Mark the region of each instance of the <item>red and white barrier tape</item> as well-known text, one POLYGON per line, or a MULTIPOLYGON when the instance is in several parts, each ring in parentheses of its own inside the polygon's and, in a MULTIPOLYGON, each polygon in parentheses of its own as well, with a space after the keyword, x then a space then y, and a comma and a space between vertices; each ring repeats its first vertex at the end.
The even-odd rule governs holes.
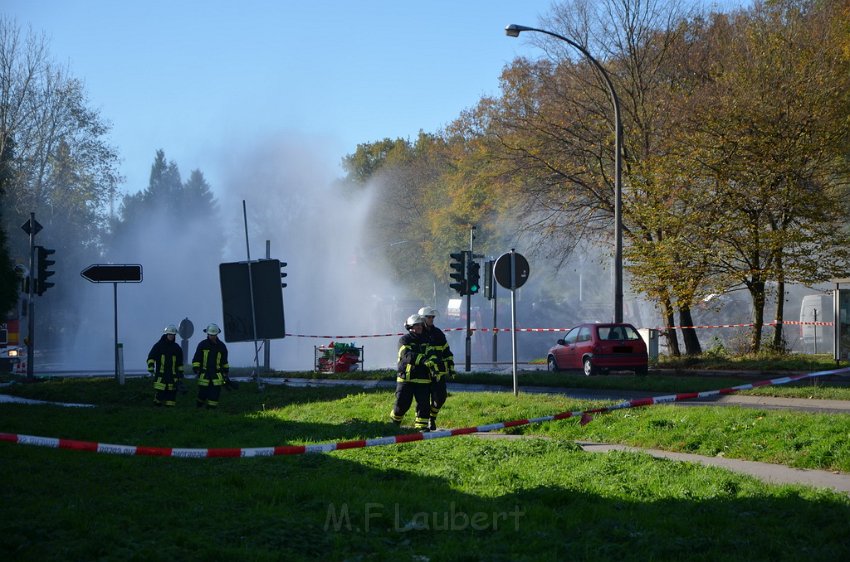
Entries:
POLYGON ((17 444, 76 450, 100 453, 133 456, 152 456, 182 458, 265 457, 284 455, 296 455, 308 453, 325 453, 341 450, 390 445, 494 431, 507 428, 578 417, 582 426, 591 421, 593 415, 624 409, 730 394, 763 386, 778 385, 809 378, 846 373, 850 373, 850 367, 839 369, 777 378, 711 391, 683 393, 631 400, 610 406, 580 411, 564 412, 553 415, 490 424, 481 426, 392 436, 314 445, 292 445, 252 448, 218 448, 212 449, 190 448, 176 448, 107 444, 67 439, 5 433, 0 433, 0 440, 17 444))
MULTIPOLYGON (((331 339, 347 339, 364 338, 402 336, 407 332, 399 332, 397 333, 359 335, 338 335, 334 336, 322 335, 284 334, 288 337, 331 339)), ((516 328, 516 332, 566 332, 571 328, 516 328)), ((470 331, 491 332, 510 332, 512 328, 471 328, 470 331)), ((467 329, 460 326, 460 328, 442 328, 442 332, 464 331, 467 329)))
MULTIPOLYGON (((382 337, 399 337, 406 334, 404 332, 397 333, 354 335, 339 335, 335 336, 321 335, 285 334, 288 337, 330 339, 348 339, 382 337)), ((672 326, 668 328, 653 328, 661 332, 668 330, 728 328, 741 327, 751 327, 755 325, 754 323, 744 323, 742 324, 702 325, 686 326, 672 326)), ((533 333, 554 332, 568 332, 571 328, 516 328, 515 332, 529 332, 533 333)), ((782 324, 791 325, 803 325, 832 326, 833 322, 813 322, 783 321, 782 324)), ((470 328, 470 332, 511 332, 511 328, 470 328)), ((461 326, 460 328, 442 328, 442 332, 464 331, 467 329, 461 326)), ((781 323, 776 322, 762 324, 765 327, 772 327, 781 323)))
MULTIPOLYGON (((702 325, 686 326, 672 326, 668 328, 656 328, 657 330, 662 331, 669 329, 701 329, 720 328, 743 327, 751 327, 755 325, 755 323, 743 323, 741 324, 702 325)), ((833 326, 833 322, 812 322, 790 321, 777 322, 764 323, 763 327, 767 328, 779 325, 803 325, 826 326, 833 326)))

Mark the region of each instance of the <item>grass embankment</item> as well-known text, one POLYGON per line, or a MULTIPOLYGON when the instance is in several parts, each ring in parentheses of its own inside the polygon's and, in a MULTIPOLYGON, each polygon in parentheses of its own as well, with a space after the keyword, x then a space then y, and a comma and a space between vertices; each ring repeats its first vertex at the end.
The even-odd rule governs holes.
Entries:
MULTIPOLYGON (((185 459, 126 457, 0 443, 4 482, 0 496, 0 554, 6 560, 220 560, 425 560, 693 559, 716 560, 847 559, 850 552, 846 523, 850 518, 850 499, 845 495, 795 486, 771 486, 727 471, 631 453, 592 454, 579 450, 573 439, 610 441, 784 463, 793 466, 850 471, 850 416, 718 408, 653 407, 600 415, 583 428, 573 419, 515 429, 530 437, 519 440, 482 440, 471 436, 314 455, 252 459, 185 459)), ((386 421, 394 393, 383 389, 266 387, 261 393, 251 383, 224 395, 220 411, 195 410, 191 391, 172 409, 152 408, 150 381, 132 380, 122 387, 108 379, 57 381, 9 387, 3 392, 35 398, 99 404, 95 409, 0 404, 0 431, 109 443, 179 447, 250 447, 335 441, 390 435, 398 430, 386 421)), ((445 426, 464 427, 599 406, 553 395, 454 392, 440 418, 445 426)))
MULTIPOLYGON (((716 370, 770 372, 797 371, 802 372, 813 372, 836 369, 837 365, 832 354, 802 354, 780 353, 767 350, 757 353, 753 353, 733 355, 720 351, 708 351, 696 356, 681 356, 677 357, 665 355, 660 356, 656 364, 658 368, 682 370, 716 370)), ((846 361, 840 365, 847 368, 846 361)))

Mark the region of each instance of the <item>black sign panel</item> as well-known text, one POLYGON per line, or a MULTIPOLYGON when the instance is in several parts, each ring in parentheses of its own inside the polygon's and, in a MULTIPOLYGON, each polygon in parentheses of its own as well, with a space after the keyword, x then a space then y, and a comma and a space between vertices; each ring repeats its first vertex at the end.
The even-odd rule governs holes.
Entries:
POLYGON ((194 326, 192 322, 188 318, 184 318, 180 323, 178 327, 178 333, 182 339, 187 339, 191 338, 194 332, 194 326))
POLYGON ((21 226, 22 230, 28 235, 32 234, 34 236, 40 232, 43 228, 41 224, 36 221, 33 217, 21 226))
POLYGON ((137 283, 142 281, 142 266, 138 264, 95 264, 89 266, 81 272, 81 276, 93 283, 122 282, 133 282, 137 283))
POLYGON ((251 341, 265 339, 279 339, 285 337, 285 325, 281 275, 281 262, 276 259, 265 259, 247 262, 220 263, 220 280, 224 321, 224 338, 228 342, 251 341), (254 304, 252 316, 251 297, 252 287, 254 304), (249 268, 252 283, 249 283, 249 268), (254 334, 254 324, 256 324, 256 334, 254 334))
POLYGON ((518 253, 512 251, 504 254, 497 259, 494 266, 494 275, 497 282, 505 288, 512 289, 520 288, 527 280, 530 273, 530 268, 528 262, 524 256, 518 253), (512 278, 513 271, 513 286, 511 286, 512 278))

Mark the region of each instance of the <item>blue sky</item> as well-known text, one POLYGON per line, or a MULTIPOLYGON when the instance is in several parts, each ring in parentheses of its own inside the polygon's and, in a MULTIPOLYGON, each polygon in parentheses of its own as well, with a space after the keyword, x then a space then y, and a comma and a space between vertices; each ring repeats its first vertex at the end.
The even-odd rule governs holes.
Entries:
POLYGON ((431 133, 456 118, 463 109, 473 106, 482 95, 497 93, 500 69, 516 56, 534 51, 527 43, 506 37, 502 29, 511 22, 534 26, 550 6, 550 0, 436 0, 413 2, 398 0, 233 1, 5 0, 2 12, 23 27, 46 33, 54 61, 67 64, 72 74, 85 82, 90 102, 114 126, 109 140, 120 151, 126 192, 145 188, 156 149, 163 148, 168 158, 176 161, 185 179, 191 170, 199 167, 213 185, 218 174, 216 160, 229 143, 252 142, 263 135, 301 136, 327 151, 322 157, 333 167, 358 144, 388 137, 414 138, 420 129, 431 133))
POLYGON ((551 0, 358 0, 190 0, 4 0, 3 14, 15 19, 19 26, 46 35, 54 61, 68 65, 72 75, 84 81, 91 105, 113 126, 110 141, 120 152, 125 193, 145 188, 156 150, 162 148, 168 159, 176 161, 185 180, 192 169, 201 169, 216 191, 220 160, 230 149, 270 136, 300 139, 323 152, 319 157, 339 176, 339 160, 362 143, 389 137, 415 138, 418 131, 435 132, 485 95, 498 93, 498 77, 503 67, 517 56, 540 56, 540 52, 523 39, 507 38, 502 29, 511 22, 535 27, 551 5, 551 0))

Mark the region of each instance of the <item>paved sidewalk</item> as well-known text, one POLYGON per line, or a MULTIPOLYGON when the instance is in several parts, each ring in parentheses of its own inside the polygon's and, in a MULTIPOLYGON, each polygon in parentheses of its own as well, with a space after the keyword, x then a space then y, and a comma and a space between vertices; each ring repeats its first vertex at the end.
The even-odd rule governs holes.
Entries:
POLYGON ((722 467, 735 472, 751 475, 763 481, 776 484, 801 484, 823 488, 829 488, 845 494, 850 495, 850 474, 820 470, 798 469, 775 464, 718 457, 709 457, 684 453, 677 453, 654 449, 644 449, 625 446, 583 442, 579 443, 585 451, 596 452, 608 452, 614 450, 638 452, 644 452, 654 457, 686 462, 693 462, 708 466, 722 467))
POLYGON ((51 405, 67 407, 96 407, 92 404, 76 403, 69 403, 49 401, 31 399, 8 395, 0 394, 0 403, 11 403, 37 405, 51 405))

